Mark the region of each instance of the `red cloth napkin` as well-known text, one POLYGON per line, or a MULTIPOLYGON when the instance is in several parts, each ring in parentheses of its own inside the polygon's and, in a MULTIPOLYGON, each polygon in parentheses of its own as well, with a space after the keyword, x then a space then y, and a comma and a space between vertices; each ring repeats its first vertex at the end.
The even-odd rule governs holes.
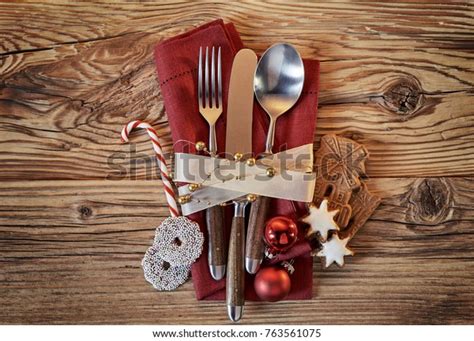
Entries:
MULTIPOLYGON (((222 54, 223 101, 223 113, 216 124, 218 151, 224 151, 225 145, 227 93, 233 57, 244 46, 232 23, 225 24, 222 20, 216 20, 160 43, 155 47, 155 58, 160 86, 176 152, 195 152, 193 144, 198 141, 208 141, 209 126, 199 112, 197 100, 197 61, 200 46, 221 46, 222 54), (188 140, 192 143, 182 143, 188 140)), ((319 81, 319 61, 304 60, 305 72, 305 81, 302 94, 298 102, 293 108, 278 119, 276 129, 274 152, 291 148, 313 142, 316 118, 319 81)), ((310 254, 311 249, 300 230, 300 241, 287 253, 281 255, 271 263, 294 257, 295 273, 291 276, 292 288, 287 300, 308 299, 312 297, 312 258, 310 254)), ((213 280, 208 269, 206 240, 203 252, 192 268, 192 276, 197 299, 225 299, 225 279, 218 281, 213 280)), ((265 112, 255 101, 253 121, 253 152, 257 154, 264 151, 265 141, 269 121, 265 112)), ((272 199, 270 216, 287 215, 296 220, 306 213, 305 205, 301 203, 272 199)), ((246 300, 259 300, 253 288, 254 276, 246 275, 246 300)), ((189 217, 200 224, 202 232, 207 236, 203 212, 199 212, 189 217)), ((231 224, 232 208, 225 214, 228 221, 226 233, 228 237, 231 224)))

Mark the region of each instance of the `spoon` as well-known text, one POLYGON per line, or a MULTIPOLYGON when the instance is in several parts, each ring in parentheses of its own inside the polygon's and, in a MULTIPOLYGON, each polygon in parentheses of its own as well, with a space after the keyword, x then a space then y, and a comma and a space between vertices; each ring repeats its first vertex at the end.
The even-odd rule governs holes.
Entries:
POLYGON ((271 154, 274 142, 275 127, 277 118, 289 110, 298 100, 302 91, 304 79, 304 68, 302 59, 296 49, 291 44, 277 44, 270 47, 262 56, 257 66, 254 79, 254 90, 256 98, 259 103, 267 113, 270 119, 269 129, 267 134, 266 147, 265 153, 271 154))
MULTIPOLYGON (((304 68, 302 59, 296 49, 290 44, 283 43, 271 46, 262 56, 256 68, 254 79, 254 91, 256 98, 259 103, 269 116, 270 120, 265 149, 265 154, 272 154, 272 150, 274 142, 275 128, 278 117, 285 113, 296 103, 300 96, 302 91, 304 80, 304 68)), ((263 236, 264 226, 270 201, 268 197, 259 196, 256 201, 252 203, 249 221, 246 244, 246 257, 245 264, 247 272, 254 275, 258 270, 263 258, 263 236)))

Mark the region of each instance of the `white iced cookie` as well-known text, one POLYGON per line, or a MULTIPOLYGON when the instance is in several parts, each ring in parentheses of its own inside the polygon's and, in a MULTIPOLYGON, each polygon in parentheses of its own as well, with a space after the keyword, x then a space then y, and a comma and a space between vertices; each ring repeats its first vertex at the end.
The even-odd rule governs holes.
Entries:
POLYGON ((201 232, 197 223, 183 216, 176 217, 169 217, 164 220, 156 230, 155 237, 153 245, 157 251, 157 255, 165 261, 170 263, 172 265, 191 265, 202 253, 204 238, 203 233, 201 232))
POLYGON ((320 257, 324 257, 325 261, 325 268, 329 267, 334 262, 340 266, 344 266, 344 256, 348 255, 352 255, 355 253, 346 246, 349 241, 349 237, 341 240, 337 233, 332 236, 330 240, 322 244, 322 249, 316 255, 320 257))
POLYGON ((323 242, 327 240, 328 232, 334 230, 338 231, 339 229, 338 225, 334 222, 334 217, 338 212, 338 210, 332 211, 328 211, 328 200, 323 200, 318 208, 314 205, 309 205, 309 215, 302 219, 301 221, 310 225, 307 235, 308 236, 318 232, 323 242))
POLYGON ((170 291, 175 289, 185 282, 189 276, 191 265, 172 265, 165 261, 158 255, 156 247, 154 246, 148 248, 142 261, 142 266, 145 278, 154 288, 160 291, 170 291))

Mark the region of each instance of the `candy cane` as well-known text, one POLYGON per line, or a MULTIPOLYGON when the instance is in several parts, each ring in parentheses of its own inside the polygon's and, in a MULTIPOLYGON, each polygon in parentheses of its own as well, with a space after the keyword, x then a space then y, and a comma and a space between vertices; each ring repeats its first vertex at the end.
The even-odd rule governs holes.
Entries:
POLYGON ((148 123, 137 120, 129 123, 124 127, 121 133, 122 141, 124 143, 129 141, 129 135, 134 128, 146 129, 148 134, 151 139, 152 143, 158 163, 160 169, 162 180, 164 187, 169 209, 172 216, 175 217, 179 216, 179 213, 173 189, 172 188, 172 180, 169 175, 163 151, 158 139, 156 131, 148 123))

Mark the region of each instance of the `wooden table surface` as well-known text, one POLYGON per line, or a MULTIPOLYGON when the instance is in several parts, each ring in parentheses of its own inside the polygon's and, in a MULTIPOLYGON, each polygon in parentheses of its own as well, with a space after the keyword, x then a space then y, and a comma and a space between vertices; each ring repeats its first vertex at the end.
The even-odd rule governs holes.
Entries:
POLYGON ((17 324, 111 323, 156 324, 187 323, 228 323, 223 302, 196 301, 191 281, 175 292, 156 292, 144 281, 140 261, 153 236, 155 227, 168 213, 160 181, 150 179, 153 166, 142 164, 129 168, 137 158, 153 155, 146 134, 136 134, 134 147, 118 143, 121 126, 134 118, 152 122, 164 139, 166 152, 171 150, 170 132, 157 80, 152 51, 157 42, 219 17, 234 23, 246 46, 261 54, 270 44, 283 41, 293 43, 304 57, 321 60, 321 83, 319 113, 314 142, 317 149, 321 136, 333 132, 365 144, 371 155, 367 165, 369 188, 383 198, 379 208, 351 242, 358 255, 348 258, 345 268, 322 270, 319 261, 314 261, 314 299, 273 304, 247 303, 243 323, 381 324, 474 324, 474 32, 473 5, 464 2, 434 3, 299 4, 213 1, 200 3, 182 2, 155 4, 0 4, 0 323, 17 324), (126 164, 130 171, 123 180, 110 179, 112 157, 126 164))

